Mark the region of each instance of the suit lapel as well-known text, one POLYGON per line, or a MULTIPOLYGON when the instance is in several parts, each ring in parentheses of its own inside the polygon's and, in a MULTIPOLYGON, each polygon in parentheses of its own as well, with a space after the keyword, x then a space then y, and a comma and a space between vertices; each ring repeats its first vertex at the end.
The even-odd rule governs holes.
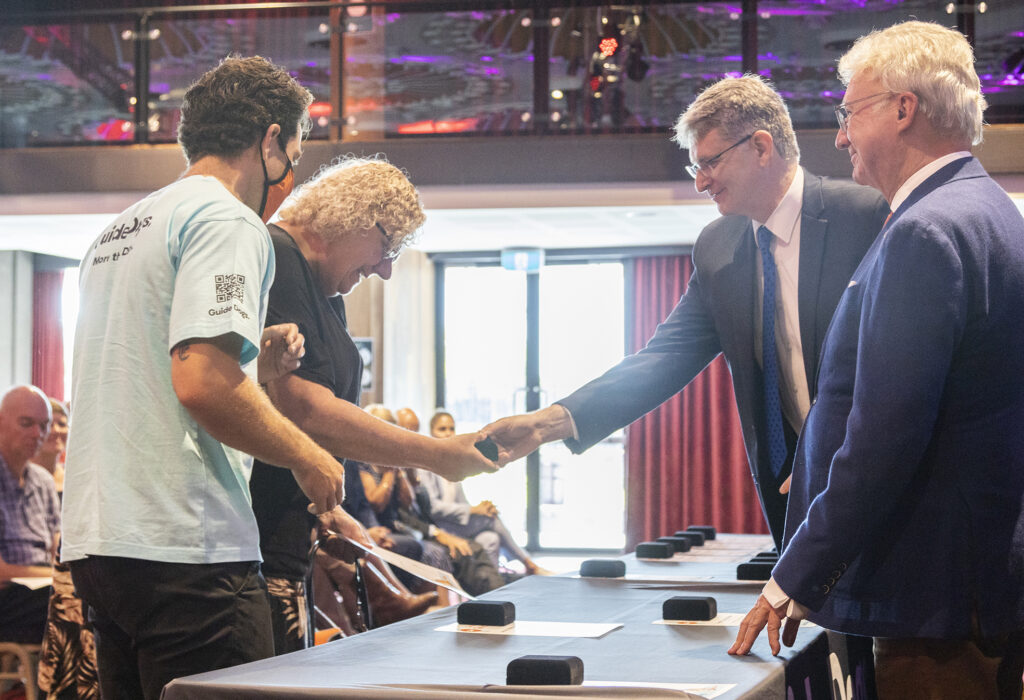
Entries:
POLYGON ((824 205, 820 179, 805 170, 805 179, 801 217, 798 283, 798 314, 803 358, 809 393, 812 397, 816 394, 817 355, 819 327, 818 302, 825 249, 825 235, 828 223, 823 217, 824 205))
POLYGON ((743 219, 743 224, 730 232, 735 238, 733 245, 735 251, 732 261, 724 271, 721 290, 727 293, 722 298, 730 298, 734 309, 750 310, 750 313, 732 313, 728 315, 733 325, 734 348, 730 348, 732 357, 739 357, 741 353, 746 359, 744 363, 732 362, 734 374, 747 368, 751 373, 756 363, 756 355, 753 350, 754 346, 755 318, 761 312, 757 306, 756 247, 750 219, 743 219))

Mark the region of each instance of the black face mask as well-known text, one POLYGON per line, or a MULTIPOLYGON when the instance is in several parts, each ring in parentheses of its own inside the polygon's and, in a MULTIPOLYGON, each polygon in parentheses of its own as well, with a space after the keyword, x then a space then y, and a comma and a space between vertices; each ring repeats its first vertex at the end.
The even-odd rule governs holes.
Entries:
POLYGON ((261 162, 264 174, 264 181, 263 192, 259 209, 259 214, 263 222, 267 223, 294 188, 294 172, 291 162, 287 157, 286 149, 279 135, 278 143, 287 160, 287 165, 283 174, 275 180, 270 180, 265 161, 261 153, 261 162))

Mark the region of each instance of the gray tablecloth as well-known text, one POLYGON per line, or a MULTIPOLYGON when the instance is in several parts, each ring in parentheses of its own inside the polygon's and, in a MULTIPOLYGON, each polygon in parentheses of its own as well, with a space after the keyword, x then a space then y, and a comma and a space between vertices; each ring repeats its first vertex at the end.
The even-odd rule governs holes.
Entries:
MULTIPOLYGON (((583 659, 585 681, 596 681, 736 684, 720 698, 784 698, 786 694, 785 665, 803 655, 814 654, 814 664, 827 665, 828 645, 823 629, 803 628, 794 647, 773 658, 763 635, 748 657, 730 657, 725 653, 737 633, 737 627, 653 625, 661 617, 661 602, 674 595, 713 595, 720 613, 747 613, 759 592, 761 585, 735 582, 736 561, 648 563, 625 557, 630 576, 641 574, 645 580, 531 576, 486 595, 484 599, 513 601, 518 621, 619 622, 624 626, 598 639, 583 638, 479 635, 436 631, 438 627, 455 622, 454 607, 293 654, 176 680, 163 691, 165 700, 203 699, 356 697, 363 698, 451 698, 529 694, 536 697, 696 697, 677 690, 579 687, 505 687, 507 663, 521 655, 575 655, 583 659), (657 581, 658 577, 690 576, 714 579, 690 583, 657 581)), ((750 540, 755 551, 760 540, 750 540)), ((739 562, 750 555, 741 552, 739 562)))

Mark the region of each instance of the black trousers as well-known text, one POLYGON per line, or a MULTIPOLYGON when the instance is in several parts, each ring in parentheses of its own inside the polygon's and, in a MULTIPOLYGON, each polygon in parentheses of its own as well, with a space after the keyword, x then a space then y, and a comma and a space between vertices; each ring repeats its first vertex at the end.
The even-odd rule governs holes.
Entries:
POLYGON ((43 639, 47 616, 49 597, 51 590, 49 586, 34 590, 15 584, 0 585, 0 641, 33 644, 40 644, 43 639))
POLYGON ((114 557, 94 556, 69 563, 75 588, 88 607, 88 617, 94 628, 101 693, 104 700, 137 699, 158 700, 164 686, 174 678, 220 669, 273 656, 270 609, 257 562, 237 562, 218 564, 182 564, 114 557))

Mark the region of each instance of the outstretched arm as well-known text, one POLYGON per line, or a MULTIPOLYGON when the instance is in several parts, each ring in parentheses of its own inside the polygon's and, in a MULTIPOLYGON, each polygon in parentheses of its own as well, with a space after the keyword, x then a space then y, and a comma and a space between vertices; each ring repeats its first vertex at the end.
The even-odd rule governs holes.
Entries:
POLYGON ((572 421, 568 410, 560 404, 556 404, 531 413, 503 418, 484 427, 481 432, 487 435, 499 446, 499 464, 503 465, 521 458, 531 453, 545 443, 573 437, 572 421))
POLYGON ((422 467, 455 482, 476 473, 496 471, 497 466, 481 454, 473 445, 484 437, 481 433, 467 434, 448 439, 437 439, 409 431, 374 417, 353 404, 335 396, 331 390, 321 384, 290 374, 267 384, 268 393, 276 406, 319 444, 335 456, 371 464, 404 467, 422 467))

